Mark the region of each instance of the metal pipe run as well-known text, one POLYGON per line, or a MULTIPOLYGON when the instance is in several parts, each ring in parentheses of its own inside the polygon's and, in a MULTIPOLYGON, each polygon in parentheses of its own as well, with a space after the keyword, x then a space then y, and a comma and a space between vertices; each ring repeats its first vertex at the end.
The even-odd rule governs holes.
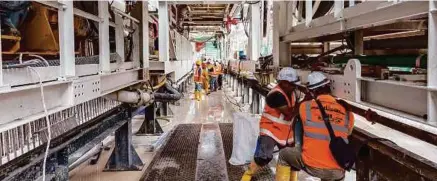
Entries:
POLYGON ((176 101, 182 98, 182 94, 177 90, 175 88, 171 86, 171 84, 167 82, 164 86, 164 87, 169 93, 155 93, 153 94, 155 99, 155 101, 160 102, 167 102, 176 101))
POLYGON ((139 105, 143 105, 153 101, 153 95, 150 94, 142 91, 138 89, 135 91, 129 91, 123 90, 111 93, 105 96, 105 98, 122 102, 127 103, 139 105))

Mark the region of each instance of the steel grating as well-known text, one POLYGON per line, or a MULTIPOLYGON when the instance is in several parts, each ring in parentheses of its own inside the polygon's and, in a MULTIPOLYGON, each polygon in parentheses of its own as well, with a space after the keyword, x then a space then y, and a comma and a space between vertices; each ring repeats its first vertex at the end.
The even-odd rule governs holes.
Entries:
POLYGON ((199 137, 202 124, 181 124, 176 127, 174 131, 170 136, 169 140, 161 150, 157 153, 145 172, 141 180, 148 181, 191 181, 195 180, 196 172, 196 168, 197 154, 199 142, 199 137))
POLYGON ((229 180, 230 181, 236 181, 240 180, 244 172, 245 171, 243 166, 237 166, 231 165, 228 161, 230 158, 232 153, 233 141, 233 124, 231 123, 220 123, 219 125, 222 138, 224 152, 225 152, 226 163, 229 180))
POLYGON ((223 181, 228 181, 228 178, 226 166, 226 161, 223 149, 222 140, 218 124, 204 124, 201 131, 198 149, 197 160, 196 181, 214 181, 218 180, 223 181))

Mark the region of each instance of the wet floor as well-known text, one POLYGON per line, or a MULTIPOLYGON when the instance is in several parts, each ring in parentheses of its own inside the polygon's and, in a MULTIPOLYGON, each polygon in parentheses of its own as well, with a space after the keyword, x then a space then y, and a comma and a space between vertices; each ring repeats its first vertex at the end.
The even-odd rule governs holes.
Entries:
MULTIPOLYGON (((165 132, 171 133, 166 142, 168 144, 179 144, 183 149, 176 149, 166 148, 164 144, 160 150, 167 150, 167 157, 161 155, 151 148, 159 140, 160 136, 133 136, 132 140, 134 147, 144 164, 142 171, 106 172, 102 171, 113 149, 112 144, 108 145, 111 149, 107 151, 103 151, 100 159, 94 166, 86 162, 70 172, 70 180, 75 181, 111 181, 166 180, 239 180, 246 166, 236 166, 230 165, 228 161, 232 152, 232 124, 217 124, 220 123, 233 123, 232 113, 239 109, 228 101, 233 101, 231 92, 218 91, 212 93, 208 96, 203 95, 201 101, 192 100, 192 94, 185 94, 184 98, 178 102, 178 106, 174 105, 169 105, 174 115, 167 120, 159 120, 165 132), (195 129, 192 134, 186 135, 177 135, 173 133, 179 129, 180 125, 195 124, 195 129), (157 172, 149 179, 144 179, 144 173, 150 172, 150 168, 156 168, 157 171, 165 171, 165 175, 170 175, 166 173, 176 173, 181 174, 167 179, 158 176, 164 173, 157 172), (159 162, 155 161, 157 157, 164 158, 163 162, 159 162), (172 141, 171 135, 176 136, 172 141), (184 170, 188 173, 178 172, 184 170), (170 155, 179 153, 179 155, 170 155)), ((262 173, 258 176, 256 180, 273 180, 275 161, 274 159, 269 166, 263 169, 262 173)), ((133 131, 135 134, 143 120, 140 116, 133 119, 133 131)), ((300 172, 299 176, 299 180, 312 181, 320 180, 300 172)), ((355 180, 355 178, 349 174, 347 180, 355 180)), ((188 127, 180 130, 187 131, 188 127)))

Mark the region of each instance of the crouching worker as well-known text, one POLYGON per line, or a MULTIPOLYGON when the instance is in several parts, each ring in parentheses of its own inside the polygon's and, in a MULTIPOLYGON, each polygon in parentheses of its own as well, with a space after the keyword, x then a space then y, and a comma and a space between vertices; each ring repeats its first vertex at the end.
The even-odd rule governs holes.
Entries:
POLYGON ((241 179, 243 181, 250 181, 253 175, 262 167, 268 164, 272 159, 275 146, 276 146, 280 149, 290 145, 294 142, 294 132, 292 126, 293 110, 296 103, 296 97, 295 92, 296 85, 299 81, 296 70, 286 67, 280 71, 277 78, 278 82, 278 85, 270 91, 266 97, 266 104, 260 122, 260 134, 258 138, 255 152, 254 159, 250 164, 249 169, 244 174, 241 179))
MULTIPOLYGON (((345 171, 336 161, 329 147, 331 138, 327 128, 323 119, 322 113, 316 101, 313 99, 300 103, 299 112, 299 117, 301 118, 303 126, 303 141, 301 149, 296 147, 282 149, 279 154, 276 179, 278 181, 297 181, 297 171, 303 170, 312 176, 320 178, 322 181, 333 180, 331 181, 343 180, 345 176, 345 171)), ((336 101, 334 97, 330 95, 330 82, 321 72, 313 72, 308 77, 309 84, 308 88, 313 94, 316 99, 320 102, 326 113, 325 117, 329 118, 330 124, 336 137, 340 137, 347 142, 348 137, 352 132, 354 124, 354 118, 352 112, 348 111, 346 107, 336 101)))

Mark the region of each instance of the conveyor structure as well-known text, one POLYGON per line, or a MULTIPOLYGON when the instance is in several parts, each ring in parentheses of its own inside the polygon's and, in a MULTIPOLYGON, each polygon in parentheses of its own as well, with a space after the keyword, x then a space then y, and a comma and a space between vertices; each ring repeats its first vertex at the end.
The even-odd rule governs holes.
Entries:
MULTIPOLYGON (((232 101, 232 109, 256 116, 262 114, 266 94, 276 84, 275 77, 281 67, 296 67, 304 87, 308 73, 321 70, 332 83, 332 94, 348 103, 358 119, 350 140, 357 154, 357 161, 351 174, 359 181, 377 180, 386 181, 437 181, 437 1, 368 1, 348 0, 325 1, 317 0, 281 1, 264 0, 258 1, 208 1, 0 1, 0 62, 3 66, 0 70, 0 180, 70 180, 69 173, 92 157, 96 163, 109 138, 112 148, 103 170, 112 172, 131 171, 141 172, 141 180, 239 180, 246 166, 233 166, 228 162, 233 148, 233 123, 181 124, 170 130, 162 129, 159 119, 182 121, 183 117, 174 117, 171 108, 188 99, 192 92, 193 63, 198 59, 218 61, 224 64, 224 80, 223 101, 232 101), (145 139, 160 136, 164 144, 154 152, 154 158, 146 162, 136 150, 133 132, 145 139), (133 118, 137 112, 144 112, 144 120, 137 131, 133 130, 133 118), (217 52, 207 52, 207 46, 217 52)), ((254 180, 274 180, 275 171, 266 167, 254 180)))

